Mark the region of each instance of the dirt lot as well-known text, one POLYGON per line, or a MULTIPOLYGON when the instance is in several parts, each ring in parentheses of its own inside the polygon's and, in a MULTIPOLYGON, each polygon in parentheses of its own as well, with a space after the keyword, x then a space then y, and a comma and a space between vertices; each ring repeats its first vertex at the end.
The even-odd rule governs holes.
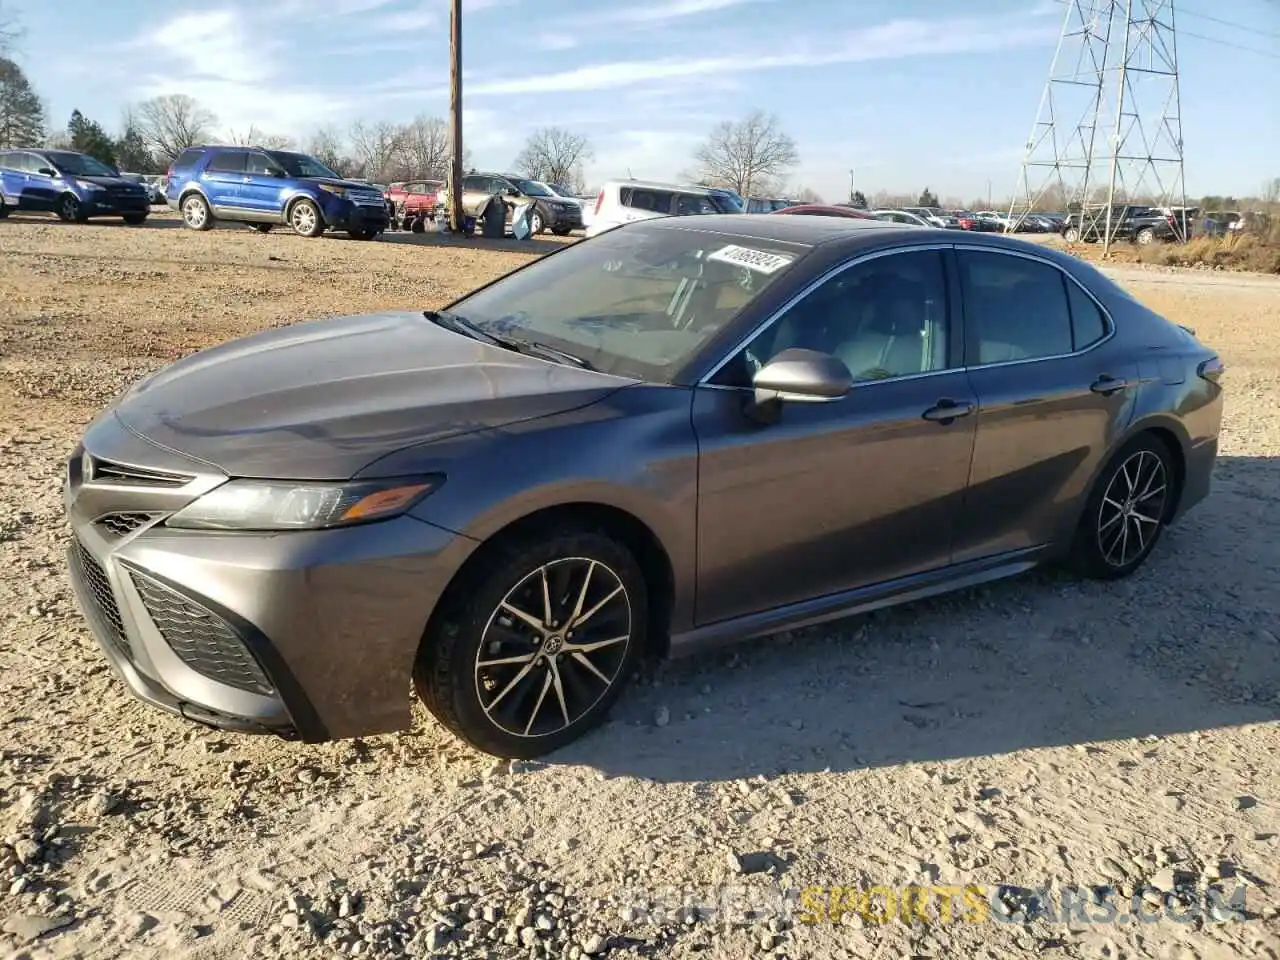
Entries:
POLYGON ((143 229, 8 219, 0 229, 0 685, 0 956, 209 958, 362 956, 815 958, 1154 957, 1164 960, 1280 957, 1280 282, 1245 277, 1131 270, 1121 276, 1136 294, 1220 349, 1229 367, 1227 416, 1214 495, 1170 533, 1142 573, 1117 585, 1081 584, 1050 572, 648 671, 602 730, 544 764, 502 764, 464 749, 421 715, 412 734, 314 747, 213 733, 137 705, 112 678, 74 611, 63 569, 58 485, 65 457, 86 421, 128 381, 189 351, 255 330, 324 315, 432 305, 524 261, 530 253, 469 249, 430 238, 365 244, 227 229, 199 235, 160 221, 143 229), (1038 917, 1029 890, 1004 892, 1013 922, 958 905, 950 923, 877 923, 879 900, 811 926, 793 897, 803 888, 910 884, 1049 887, 1048 907, 1060 909, 1065 886, 1114 885, 1113 909, 1091 904, 1070 917, 1038 917), (1214 883, 1246 899, 1207 911, 1177 905, 1174 885, 1214 883), (1148 885, 1146 923, 1130 916, 1133 890, 1148 885))

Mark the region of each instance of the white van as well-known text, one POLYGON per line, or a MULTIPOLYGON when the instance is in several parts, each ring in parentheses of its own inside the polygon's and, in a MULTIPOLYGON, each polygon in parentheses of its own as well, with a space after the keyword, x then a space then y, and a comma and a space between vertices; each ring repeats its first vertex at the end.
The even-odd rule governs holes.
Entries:
POLYGON ((606 182, 597 196, 585 236, 590 237, 630 222, 664 217, 729 213, 740 213, 729 202, 706 188, 636 180, 620 180, 606 182))

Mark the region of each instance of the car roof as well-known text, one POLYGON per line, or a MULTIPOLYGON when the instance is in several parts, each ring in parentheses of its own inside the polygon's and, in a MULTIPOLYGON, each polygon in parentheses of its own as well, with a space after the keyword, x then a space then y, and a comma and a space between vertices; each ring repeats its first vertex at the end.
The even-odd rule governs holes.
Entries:
POLYGON ((1016 252, 1026 252, 1054 262, 1073 273, 1081 261, 1070 254, 1003 234, 966 232, 961 237, 953 230, 865 219, 813 216, 779 216, 772 214, 710 214, 684 217, 665 217, 639 221, 620 229, 670 229, 712 233, 727 237, 768 240, 804 247, 829 247, 839 256, 851 254, 860 249, 897 243, 912 244, 936 242, 947 245, 986 246, 1016 252))
POLYGON ((718 192, 730 192, 723 189, 717 189, 698 186, 676 184, 667 182, 625 179, 607 181, 606 185, 628 186, 646 189, 674 191, 686 193, 691 195, 710 196, 718 192))

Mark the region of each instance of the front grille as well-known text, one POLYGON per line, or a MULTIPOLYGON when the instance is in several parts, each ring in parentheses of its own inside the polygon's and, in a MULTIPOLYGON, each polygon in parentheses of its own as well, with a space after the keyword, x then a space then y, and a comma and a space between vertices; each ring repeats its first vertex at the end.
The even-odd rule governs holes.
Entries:
POLYGON ((105 515, 95 520, 95 524, 105 535, 118 538, 127 536, 141 528, 161 515, 144 512, 118 512, 105 515))
POLYGON ((108 577, 99 563, 77 539, 74 543, 74 552, 79 564, 82 583, 87 587, 88 599, 92 604, 98 620, 107 634, 106 639, 126 660, 133 658, 118 605, 108 577))
POLYGON ((155 487, 180 487, 191 481, 192 476, 132 466, 93 457, 85 454, 83 472, 85 481, 100 481, 118 484, 155 487))
POLYGON ((210 679, 254 694, 271 695, 273 689, 262 669, 231 625, 193 600, 145 575, 134 571, 132 578, 150 616, 163 638, 176 655, 193 670, 210 679))
POLYGON ((381 195, 375 194, 348 194, 348 198, 355 204, 364 206, 385 207, 385 201, 381 195))

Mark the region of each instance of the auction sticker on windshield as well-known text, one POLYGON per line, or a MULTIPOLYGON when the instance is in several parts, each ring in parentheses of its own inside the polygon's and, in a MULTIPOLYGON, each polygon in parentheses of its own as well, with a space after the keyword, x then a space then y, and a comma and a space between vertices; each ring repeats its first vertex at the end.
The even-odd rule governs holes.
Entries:
POLYGON ((737 245, 727 245, 707 255, 706 260, 724 262, 744 267, 760 273, 771 274, 793 262, 792 257, 749 248, 737 245))

